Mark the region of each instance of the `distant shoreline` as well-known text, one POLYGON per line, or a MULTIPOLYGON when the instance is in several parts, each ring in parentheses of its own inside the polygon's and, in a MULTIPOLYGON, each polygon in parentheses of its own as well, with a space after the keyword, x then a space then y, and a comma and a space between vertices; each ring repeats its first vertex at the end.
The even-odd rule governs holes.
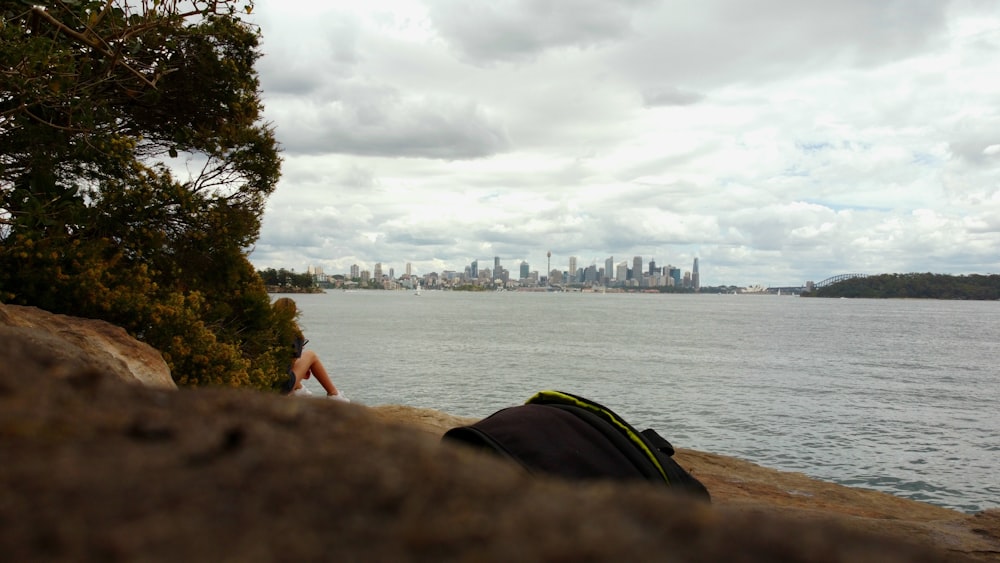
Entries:
POLYGON ((326 291, 321 288, 316 287, 310 288, 294 288, 274 286, 266 286, 267 293, 272 294, 280 294, 284 293, 289 294, 313 294, 326 293, 326 291))

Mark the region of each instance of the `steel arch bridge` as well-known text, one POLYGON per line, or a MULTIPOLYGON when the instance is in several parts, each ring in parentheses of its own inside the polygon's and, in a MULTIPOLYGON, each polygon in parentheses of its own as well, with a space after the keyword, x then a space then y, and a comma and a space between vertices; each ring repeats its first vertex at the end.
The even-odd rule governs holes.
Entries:
POLYGON ((866 278, 867 274, 855 273, 850 273, 846 274, 841 274, 833 276, 815 284, 815 287, 819 288, 827 286, 838 282, 856 278, 866 278))

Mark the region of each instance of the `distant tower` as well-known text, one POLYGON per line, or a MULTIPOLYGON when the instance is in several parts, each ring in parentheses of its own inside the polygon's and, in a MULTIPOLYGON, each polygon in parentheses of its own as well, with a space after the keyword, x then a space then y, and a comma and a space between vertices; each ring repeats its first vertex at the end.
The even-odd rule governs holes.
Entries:
POLYGON ((407 261, 405 268, 405 272, 407 277, 410 277, 412 274, 412 270, 411 263, 407 261))
POLYGON ((637 284, 641 286, 643 277, 642 258, 641 256, 634 256, 633 261, 633 279, 636 280, 637 284))
POLYGON ((699 258, 695 257, 693 262, 692 275, 692 284, 695 290, 696 291, 700 291, 699 262, 698 264, 699 258))
POLYGON ((474 260, 471 264, 471 270, 470 274, 472 279, 477 279, 479 275, 478 262, 478 260, 474 260))
POLYGON ((614 278, 615 274, 614 269, 614 259, 612 255, 605 260, 605 276, 610 279, 614 278))
POLYGON ((616 276, 616 282, 621 284, 627 281, 628 275, 628 268, 627 261, 623 261, 617 265, 616 276))
POLYGON ((525 279, 529 277, 530 271, 530 267, 528 261, 521 261, 520 266, 519 279, 525 279))
POLYGON ((546 275, 547 283, 551 285, 551 280, 549 280, 549 278, 551 274, 551 255, 552 255, 551 251, 547 251, 547 266, 546 275))
POLYGON ((501 271, 500 259, 498 256, 494 256, 494 277, 500 277, 496 274, 501 271))
POLYGON ((577 281, 576 275, 577 267, 577 256, 569 256, 568 273, 568 281, 573 282, 577 281))

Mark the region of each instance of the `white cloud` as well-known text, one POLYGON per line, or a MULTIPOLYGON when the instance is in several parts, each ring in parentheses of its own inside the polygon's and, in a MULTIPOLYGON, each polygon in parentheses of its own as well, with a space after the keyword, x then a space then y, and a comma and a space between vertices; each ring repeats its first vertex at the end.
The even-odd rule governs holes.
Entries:
POLYGON ((638 255, 687 268, 698 255, 704 283, 795 284, 844 272, 1000 272, 1000 112, 995 61, 1000 52, 1000 7, 979 0, 821 3, 779 0, 749 3, 732 0, 556 3, 515 0, 476 4, 447 0, 350 2, 301 0, 291 5, 258 5, 265 55, 260 67, 267 115, 285 149, 284 177, 268 205, 261 238, 250 259, 260 267, 323 266, 327 272, 346 272, 352 264, 413 264, 417 273, 462 268, 474 259, 490 261, 497 254, 511 270, 522 258, 543 271, 546 250, 553 250, 553 267, 565 268, 570 254, 585 262, 638 255))

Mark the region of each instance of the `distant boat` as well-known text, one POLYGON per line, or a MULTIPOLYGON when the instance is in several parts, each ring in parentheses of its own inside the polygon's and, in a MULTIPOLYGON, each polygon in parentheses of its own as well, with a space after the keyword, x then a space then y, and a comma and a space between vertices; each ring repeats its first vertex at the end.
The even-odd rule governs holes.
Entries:
POLYGON ((418 283, 414 292, 414 295, 418 295, 417 296, 421 295, 421 287, 419 283, 418 283))

